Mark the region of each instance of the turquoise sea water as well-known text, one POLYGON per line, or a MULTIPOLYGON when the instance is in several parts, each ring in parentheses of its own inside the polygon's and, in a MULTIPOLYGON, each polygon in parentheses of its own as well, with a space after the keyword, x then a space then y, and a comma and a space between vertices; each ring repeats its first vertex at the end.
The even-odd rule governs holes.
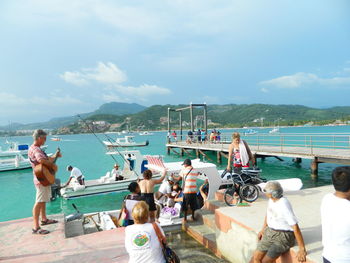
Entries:
MULTIPOLYGON (((92 134, 79 134, 77 135, 61 135, 62 141, 57 142, 51 141, 49 136, 47 142, 48 147, 47 152, 54 152, 59 145, 61 149, 63 157, 58 160, 59 169, 57 176, 64 183, 68 178, 69 174, 65 169, 67 165, 72 165, 80 168, 85 176, 86 180, 98 178, 102 176, 113 167, 114 161, 111 157, 105 154, 106 150, 92 134)), ((0 172, 0 221, 4 221, 27 217, 31 216, 33 204, 35 199, 35 188, 33 184, 33 177, 31 168, 26 170, 7 172, 0 172)), ((269 158, 264 161, 258 161, 258 166, 263 169, 262 176, 268 179, 276 179, 296 177, 301 178, 304 184, 304 188, 326 185, 331 183, 330 174, 336 164, 319 164, 319 177, 317 181, 310 178, 310 161, 305 160, 300 164, 296 164, 292 162, 291 158, 284 158, 283 162, 277 160, 273 158, 269 158)), ((81 212, 91 212, 118 209, 120 208, 121 202, 126 193, 113 193, 68 200, 60 198, 46 205, 48 214, 64 213, 68 214, 74 212, 71 204, 75 203, 78 208, 81 212)), ((144 154, 157 154, 164 155, 165 161, 179 161, 181 157, 174 154, 167 156, 165 147, 166 137, 166 132, 156 132, 151 136, 135 136, 135 141, 143 141, 147 139, 150 141, 150 145, 146 147, 137 148, 144 154)), ((350 133, 350 126, 339 126, 335 127, 290 127, 279 129, 283 133, 350 133)), ((33 139, 29 136, 24 137, 14 137, 13 140, 22 143, 31 143, 33 139)), ((5 142, 6 138, 0 138, 0 147, 6 148, 5 142)), ((261 133, 267 132, 272 129, 256 129, 261 133)), ((105 141, 106 137, 102 134, 98 134, 98 137, 105 141)), ((224 169, 226 164, 219 166, 219 169, 224 169)), ((223 132, 232 132, 233 130, 227 130, 223 132)), ((114 138, 115 135, 108 134, 114 138)), ((215 160, 214 154, 211 158, 215 160)))

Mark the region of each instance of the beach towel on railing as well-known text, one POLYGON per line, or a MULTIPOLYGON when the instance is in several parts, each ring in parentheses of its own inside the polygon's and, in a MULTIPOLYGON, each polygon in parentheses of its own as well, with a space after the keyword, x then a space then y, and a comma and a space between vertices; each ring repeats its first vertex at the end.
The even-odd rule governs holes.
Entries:
POLYGON ((147 162, 148 160, 148 169, 164 169, 165 167, 163 160, 161 156, 152 156, 148 155, 147 157, 146 155, 147 162))

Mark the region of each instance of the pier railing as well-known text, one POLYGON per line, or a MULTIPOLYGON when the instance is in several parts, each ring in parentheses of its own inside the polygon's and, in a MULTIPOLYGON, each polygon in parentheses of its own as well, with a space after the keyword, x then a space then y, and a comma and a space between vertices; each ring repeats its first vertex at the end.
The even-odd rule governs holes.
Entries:
MULTIPOLYGON (((249 145, 254 147, 255 150, 262 150, 267 147, 274 148, 278 147, 280 152, 289 152, 292 147, 304 148, 312 155, 315 148, 332 149, 350 149, 350 133, 273 133, 275 134, 267 133, 256 133, 258 134, 248 135, 241 134, 241 138, 247 141, 249 145)), ((195 135, 191 136, 183 136, 181 141, 179 136, 176 141, 172 136, 170 139, 170 143, 175 144, 180 144, 196 145, 204 147, 227 148, 227 144, 231 144, 231 140, 232 133, 221 133, 219 137, 207 135, 203 141, 204 136, 195 135)))

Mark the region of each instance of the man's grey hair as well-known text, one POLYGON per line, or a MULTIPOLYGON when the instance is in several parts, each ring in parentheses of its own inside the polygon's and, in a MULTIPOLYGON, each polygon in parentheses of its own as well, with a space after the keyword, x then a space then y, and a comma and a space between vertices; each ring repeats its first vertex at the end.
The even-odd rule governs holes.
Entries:
POLYGON ((273 198, 281 198, 283 195, 283 189, 280 183, 276 181, 269 181, 266 185, 264 189, 264 192, 269 193, 271 194, 273 198))
POLYGON ((44 130, 40 129, 38 129, 34 131, 33 135, 33 139, 36 140, 40 138, 41 137, 47 136, 47 134, 44 130))

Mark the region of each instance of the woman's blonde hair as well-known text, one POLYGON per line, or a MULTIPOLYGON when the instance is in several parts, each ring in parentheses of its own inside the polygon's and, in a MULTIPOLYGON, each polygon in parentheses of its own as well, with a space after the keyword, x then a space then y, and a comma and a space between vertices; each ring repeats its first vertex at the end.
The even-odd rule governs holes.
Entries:
POLYGON ((232 135, 232 140, 237 139, 237 138, 240 139, 240 133, 238 132, 234 132, 232 135))
POLYGON ((140 201, 136 203, 132 210, 132 215, 133 219, 136 224, 144 224, 148 221, 149 215, 149 208, 148 204, 144 201, 140 201))

